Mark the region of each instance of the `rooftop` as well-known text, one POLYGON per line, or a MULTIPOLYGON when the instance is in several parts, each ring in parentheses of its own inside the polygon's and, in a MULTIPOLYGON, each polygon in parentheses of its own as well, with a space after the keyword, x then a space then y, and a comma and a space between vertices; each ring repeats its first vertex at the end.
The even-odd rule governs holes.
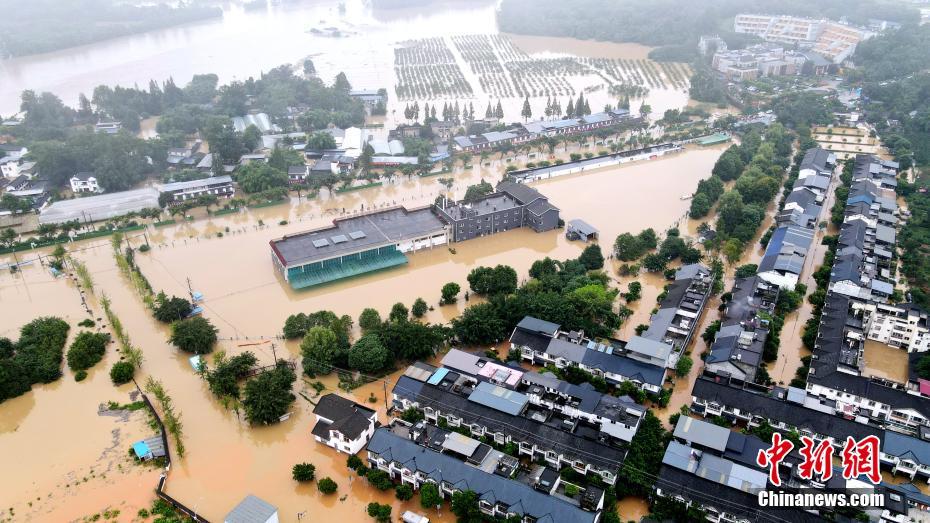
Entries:
POLYGON ((63 200, 55 202, 43 210, 39 218, 39 223, 63 223, 75 220, 82 221, 101 221, 149 208, 159 208, 158 191, 152 187, 134 190, 63 200))
POLYGON ((558 523, 565 522, 594 523, 597 515, 593 512, 587 512, 567 502, 537 491, 528 485, 483 471, 450 456, 432 451, 397 435, 385 428, 376 431, 367 447, 370 452, 409 469, 418 471, 438 482, 444 482, 459 490, 470 490, 476 492, 480 499, 492 504, 500 503, 507 506, 509 511, 530 516, 539 523, 558 523))
POLYGON ((409 210, 399 207, 360 216, 335 220, 332 226, 284 237, 270 242, 272 249, 285 266, 307 264, 379 247, 411 239, 438 233, 445 229, 445 224, 428 208, 409 210))
POLYGON ((209 185, 226 184, 232 184, 232 177, 228 175, 223 175, 221 176, 213 176, 195 180, 168 183, 164 184, 160 187, 160 192, 175 192, 195 188, 204 187, 209 185))
POLYGON ((261 499, 253 495, 249 495, 228 513, 224 519, 225 523, 263 523, 277 514, 277 508, 261 499))

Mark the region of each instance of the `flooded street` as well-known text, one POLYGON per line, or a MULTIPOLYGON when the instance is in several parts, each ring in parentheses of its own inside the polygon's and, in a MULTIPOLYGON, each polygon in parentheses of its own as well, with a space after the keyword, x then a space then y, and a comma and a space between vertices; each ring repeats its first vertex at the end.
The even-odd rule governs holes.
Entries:
MULTIPOLYGON (((187 278, 205 297, 206 316, 220 329, 218 349, 233 353, 252 350, 263 364, 273 361, 271 345, 255 338, 277 336, 288 314, 328 309, 357 318, 363 307, 375 307, 384 315, 396 300, 409 304, 420 295, 434 307, 425 320, 446 323, 468 303, 438 307, 439 289, 448 280, 466 284, 465 277, 474 266, 504 263, 513 266, 523 279, 531 262, 544 256, 563 258, 578 256, 584 244, 567 241, 560 230, 541 234, 518 230, 453 245, 455 254, 445 247, 411 254, 408 266, 295 293, 277 275, 270 262, 268 240, 324 224, 344 212, 401 204, 412 207, 431 203, 444 188, 433 177, 398 180, 385 187, 364 189, 313 200, 200 219, 130 234, 133 245, 149 241, 154 248, 136 259, 155 289, 178 295, 187 294, 187 278)), ((419 509, 417 498, 406 505, 356 479, 349 483, 344 456, 312 441, 313 406, 307 399, 316 395, 305 379, 297 381, 298 397, 289 420, 271 427, 251 427, 217 402, 190 366, 187 356, 167 344, 168 327, 155 321, 115 266, 108 237, 67 246, 92 272, 98 297, 105 292, 130 336, 146 355, 138 381, 150 375, 162 381, 182 419, 187 456, 173 463, 165 491, 215 521, 249 493, 277 504, 283 521, 294 521, 298 513, 325 506, 334 520, 352 521, 364 518, 364 506, 371 501, 393 504, 395 513, 419 509), (298 485, 290 478, 290 468, 303 460, 317 465, 317 478, 331 476, 340 484, 336 496, 320 496, 314 485, 298 485)), ((114 507, 129 515, 150 503, 159 470, 129 464, 126 454, 130 442, 153 435, 142 417, 119 423, 115 417, 97 415, 97 405, 111 400, 127 404, 131 386, 113 387, 106 372, 118 356, 113 348, 83 383, 76 383, 66 369, 63 379, 0 405, 0 459, 15 466, 0 487, 4 504, 25 520, 74 519, 114 507), (53 519, 36 497, 68 495, 72 476, 81 478, 93 468, 96 474, 78 488, 81 502, 58 507, 53 519), (49 427, 69 426, 67 445, 49 427), (35 441, 51 449, 35 456, 35 441), (114 428, 119 428, 120 441, 114 443, 114 428), (99 475, 109 465, 106 479, 99 475)), ((561 209, 564 219, 583 218, 599 229, 606 253, 619 232, 636 232, 650 225, 661 230, 678 222, 690 204, 680 194, 692 191, 723 151, 723 147, 691 150, 661 159, 544 181, 535 185, 561 209)), ((66 278, 55 280, 36 262, 18 274, 0 273, 0 308, 6 318, 3 335, 16 337, 19 326, 39 315, 59 314, 73 325, 85 317, 77 288, 66 278)), ((652 276, 639 276, 644 291, 625 330, 647 320, 662 282, 652 276)), ((460 198, 468 184, 483 178, 496 183, 503 167, 495 158, 489 166, 456 172, 452 193, 460 198)), ((357 402, 366 403, 373 394, 384 422, 384 388, 377 382, 353 391, 357 402)), ((621 507, 624 521, 646 511, 643 501, 625 500, 621 507)), ((276 343, 277 355, 300 359, 297 343, 276 343)), ((328 391, 336 390, 336 377, 322 379, 328 391)), ((35 258, 37 251, 18 253, 19 260, 35 258)), ((451 519, 445 509, 439 522, 451 519)), ((11 256, 3 256, 0 263, 13 261, 11 256)))

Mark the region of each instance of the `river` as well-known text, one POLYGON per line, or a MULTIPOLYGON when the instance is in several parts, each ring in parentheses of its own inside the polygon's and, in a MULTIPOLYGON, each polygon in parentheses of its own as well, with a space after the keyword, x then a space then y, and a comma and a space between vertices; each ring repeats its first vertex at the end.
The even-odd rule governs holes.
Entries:
MULTIPOLYGON (((233 353, 252 349, 264 364, 272 361, 271 342, 253 345, 258 337, 278 334, 288 314, 326 309, 356 317, 364 307, 376 307, 384 316, 393 302, 410 303, 420 295, 435 307, 425 319, 437 322, 453 318, 467 303, 438 307, 439 287, 448 280, 465 284, 465 276, 475 265, 504 263, 514 266, 523 279, 531 262, 546 255, 561 258, 578 256, 583 244, 567 241, 560 231, 538 234, 522 229, 455 245, 455 254, 444 248, 412 254, 408 266, 301 292, 292 292, 271 267, 267 240, 327 223, 336 210, 403 203, 410 206, 431 202, 441 187, 433 178, 400 180, 386 188, 372 188, 306 201, 145 230, 153 250, 136 258, 154 288, 180 295, 186 294, 188 276, 195 288, 205 294, 206 316, 216 324, 223 339, 217 348, 233 353)), ((289 420, 271 427, 250 427, 216 401, 190 367, 186 355, 177 352, 167 343, 167 327, 154 321, 139 298, 116 268, 107 238, 67 246, 92 271, 98 296, 106 292, 131 338, 146 354, 140 379, 152 374, 164 383, 183 419, 187 456, 173 463, 166 492, 216 521, 243 497, 253 493, 279 506, 282 521, 295 521, 297 513, 325 508, 330 519, 360 520, 369 501, 391 503, 397 515, 407 509, 419 510, 417 501, 403 504, 357 480, 349 483, 344 456, 311 441, 312 405, 299 395, 289 420), (305 460, 317 465, 317 478, 330 475, 339 483, 339 494, 328 497, 290 480, 290 467, 305 460)), ((122 420, 97 414, 97 406, 110 400, 127 403, 132 386, 112 387, 106 371, 117 356, 112 350, 83 383, 76 383, 67 368, 63 379, 0 405, 0 461, 11 466, 0 480, 1 506, 14 508, 17 518, 33 521, 76 519, 116 507, 128 516, 149 503, 159 470, 131 464, 125 454, 130 442, 153 434, 139 415, 122 420), (69 504, 57 502, 68 495, 69 504)), ((560 208, 565 219, 580 217, 600 229, 605 250, 619 232, 636 232, 650 225, 661 230, 677 222, 689 205, 679 197, 705 178, 724 147, 697 149, 651 161, 549 180, 535 185, 560 208)), ((0 310, 6 319, 1 335, 14 336, 19 326, 37 316, 56 314, 73 324, 85 317, 77 287, 67 278, 55 280, 36 262, 16 274, 0 271, 0 310)), ((456 168, 453 193, 460 197, 470 182, 501 179, 502 163, 493 159, 488 167, 456 168)), ((644 276, 643 298, 634 307, 637 323, 648 317, 661 282, 644 276)), ((375 395, 384 422, 384 391, 378 382, 353 392, 360 403, 375 395)), ((641 502, 628 500, 621 507, 624 521, 646 510, 641 502)), ((297 343, 277 343, 277 355, 299 358, 297 343)), ((301 379, 296 389, 312 398, 314 391, 301 379)), ((335 390, 335 377, 322 380, 329 391, 335 390)), ((35 258, 35 251, 18 254, 19 260, 35 258)), ((102 315, 94 299, 89 300, 97 318, 102 315)), ((138 245, 146 239, 139 234, 129 240, 138 245)), ((3 256, 0 264, 13 261, 11 256, 3 256)), ((450 518, 446 508, 440 521, 450 518)))
MULTIPOLYGON (((451 38, 461 35, 497 35, 495 0, 454 1, 436 1, 415 9, 372 8, 365 0, 324 0, 312 2, 280 2, 246 10, 236 3, 225 5, 222 17, 43 54, 0 60, 0 114, 8 116, 19 110, 20 93, 25 89, 54 92, 70 105, 76 105, 80 92, 90 97, 97 84, 146 87, 151 79, 162 82, 172 77, 180 86, 188 82, 194 74, 216 73, 222 83, 258 75, 282 64, 300 64, 306 56, 312 58, 320 78, 330 83, 338 72, 345 72, 353 87, 361 89, 387 88, 390 95, 386 125, 402 121, 406 100, 398 100, 395 92, 394 49, 413 39, 441 37, 474 91, 471 96, 447 97, 446 101, 472 102, 480 118, 489 100, 498 101, 480 83, 451 38), (326 28, 336 28, 340 36, 326 36, 326 28)), ((649 48, 627 44, 600 43, 568 39, 518 38, 532 59, 568 57, 642 59, 649 48)), ((668 74, 659 73, 668 86, 652 88, 647 99, 655 116, 670 108, 681 108, 689 102, 683 84, 673 87, 668 74)), ((618 99, 607 92, 604 76, 591 73, 568 79, 574 90, 585 90, 593 112, 618 99)), ((502 100, 507 120, 519 119, 524 96, 510 96, 502 100)), ((529 96, 534 115, 541 118, 546 102, 546 95, 529 96)), ((564 110, 568 95, 561 97, 564 110)), ((428 100, 419 97, 420 107, 428 100)))

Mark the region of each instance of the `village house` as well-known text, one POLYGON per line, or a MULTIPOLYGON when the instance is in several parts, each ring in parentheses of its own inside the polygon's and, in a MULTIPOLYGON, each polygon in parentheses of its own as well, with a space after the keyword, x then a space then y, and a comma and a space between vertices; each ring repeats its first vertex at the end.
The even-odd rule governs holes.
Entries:
POLYGON ((102 192, 97 179, 93 173, 87 172, 80 172, 70 178, 70 185, 73 193, 97 193, 102 192))
POLYGON ((520 455, 542 460, 559 470, 569 466, 580 474, 597 473, 609 484, 613 484, 626 451, 597 437, 598 429, 584 421, 532 403, 528 395, 512 389, 508 389, 447 368, 432 368, 422 364, 412 367, 398 380, 392 391, 394 408, 401 411, 413 408, 423 413, 427 422, 434 425, 467 428, 473 437, 486 437, 501 445, 514 442, 520 455))
POLYGON ((161 185, 158 189, 162 195, 170 195, 170 202, 175 203, 179 203, 198 198, 202 196, 215 196, 218 198, 228 198, 233 196, 235 192, 235 188, 233 182, 232 177, 228 175, 218 176, 186 181, 169 183, 161 185))
POLYGON ((353 455, 362 450, 373 434, 377 425, 377 415, 375 411, 355 403, 336 394, 329 393, 321 397, 313 411, 316 416, 317 421, 312 431, 315 440, 333 448, 340 452, 353 455))
POLYGON ((505 365, 481 356, 452 348, 440 362, 443 367, 507 389, 515 390, 525 395, 531 405, 543 408, 560 415, 586 423, 599 432, 603 438, 608 438, 618 444, 629 443, 635 434, 646 409, 627 396, 619 397, 596 391, 590 383, 573 384, 560 379, 550 372, 526 372, 522 367, 505 365))
POLYGON ((646 391, 658 394, 661 390, 666 374, 666 365, 657 365, 634 358, 624 352, 624 343, 609 339, 609 343, 602 343, 585 338, 582 333, 561 331, 559 325, 530 317, 524 317, 518 324, 510 338, 511 349, 520 351, 521 359, 536 365, 552 364, 559 368, 576 366, 615 385, 629 381, 646 391))
POLYGON ((488 517, 501 517, 518 516, 521 523, 542 522, 563 522, 598 523, 601 508, 595 505, 594 510, 586 510, 558 497, 545 494, 530 486, 484 470, 449 455, 431 450, 390 431, 386 428, 380 428, 375 433, 367 447, 367 460, 370 467, 387 472, 391 477, 418 490, 426 483, 432 483, 437 486, 441 496, 448 499, 456 492, 470 490, 478 494, 480 511, 488 517))
POLYGON ((548 231, 557 228, 559 221, 559 209, 550 203, 547 198, 535 189, 523 184, 506 181, 498 183, 497 191, 472 202, 449 202, 445 200, 434 206, 435 212, 450 225, 453 243, 527 226, 537 232, 548 231))

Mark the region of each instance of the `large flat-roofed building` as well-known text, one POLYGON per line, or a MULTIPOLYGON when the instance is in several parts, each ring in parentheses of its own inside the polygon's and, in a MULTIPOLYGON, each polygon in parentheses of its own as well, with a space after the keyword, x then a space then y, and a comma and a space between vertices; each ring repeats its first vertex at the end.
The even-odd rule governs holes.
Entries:
POLYGON ((272 259, 275 266, 293 288, 298 289, 314 286, 349 277, 405 264, 407 260, 405 253, 448 243, 447 225, 429 208, 408 210, 402 206, 334 221, 332 226, 305 232, 271 241, 272 259))
POLYGON ((58 224, 72 221, 89 222, 106 220, 147 209, 159 209, 158 191, 152 187, 133 190, 72 199, 55 202, 42 211, 39 217, 39 224, 54 223, 58 224))
POLYGON ((451 241, 458 242, 526 226, 538 232, 548 231, 558 227, 559 217, 559 209, 550 203, 547 198, 534 189, 524 184, 505 181, 497 185, 497 191, 473 202, 457 202, 436 206, 436 212, 451 225, 451 241))
POLYGON ((171 195, 174 202, 181 202, 203 196, 214 195, 218 197, 232 197, 235 191, 232 178, 228 175, 223 175, 194 180, 168 183, 163 185, 159 188, 160 193, 166 193, 171 195))

